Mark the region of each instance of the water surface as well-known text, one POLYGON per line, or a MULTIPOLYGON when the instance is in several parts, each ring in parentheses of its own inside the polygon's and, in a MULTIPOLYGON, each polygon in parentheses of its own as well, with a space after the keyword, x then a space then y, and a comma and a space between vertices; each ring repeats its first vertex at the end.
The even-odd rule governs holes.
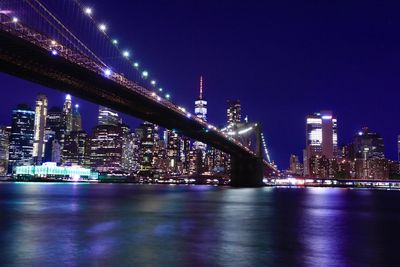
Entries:
POLYGON ((117 184, 61 184, 39 183, 0 183, 0 265, 7 266, 205 266, 399 266, 400 218, 400 191, 360 190, 321 188, 274 188, 238 189, 204 186, 133 185, 117 184))

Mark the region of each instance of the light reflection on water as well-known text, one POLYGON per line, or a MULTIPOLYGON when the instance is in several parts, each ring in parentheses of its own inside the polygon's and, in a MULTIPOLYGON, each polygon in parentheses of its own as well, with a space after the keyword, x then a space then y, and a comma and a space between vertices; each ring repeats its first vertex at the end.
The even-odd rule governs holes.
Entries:
POLYGON ((397 248, 400 220, 400 192, 392 191, 335 189, 317 188, 301 189, 279 188, 236 189, 201 186, 162 186, 99 184, 66 184, 0 183, 0 253, 1 265, 36 266, 76 266, 80 265, 125 266, 284 266, 355 266, 378 265, 387 266, 397 261, 397 248))

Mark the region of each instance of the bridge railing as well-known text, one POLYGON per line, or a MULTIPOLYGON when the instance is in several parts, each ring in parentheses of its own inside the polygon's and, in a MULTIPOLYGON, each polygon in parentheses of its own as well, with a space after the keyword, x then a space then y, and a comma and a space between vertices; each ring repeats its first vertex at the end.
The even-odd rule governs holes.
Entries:
POLYGON ((32 29, 28 26, 20 22, 14 22, 12 18, 5 14, 0 14, 0 28, 1 30, 12 34, 48 51, 55 56, 60 56, 73 63, 85 68, 102 76, 106 76, 110 79, 124 87, 129 89, 143 96, 152 101, 155 101, 164 106, 190 119, 194 120, 198 123, 203 126, 206 131, 211 130, 229 141, 233 144, 239 146, 251 154, 256 155, 253 151, 246 146, 210 124, 199 118, 190 114, 183 108, 175 104, 170 101, 159 96, 154 92, 149 90, 138 84, 128 79, 123 75, 113 71, 107 66, 86 55, 66 47, 49 37, 32 29), (109 73, 105 74, 107 70, 109 73))

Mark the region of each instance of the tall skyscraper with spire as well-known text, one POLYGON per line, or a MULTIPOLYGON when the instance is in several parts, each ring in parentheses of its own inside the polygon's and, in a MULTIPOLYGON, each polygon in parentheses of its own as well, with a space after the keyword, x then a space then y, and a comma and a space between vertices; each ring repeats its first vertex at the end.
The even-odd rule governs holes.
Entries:
POLYGON ((195 113, 197 117, 205 121, 207 120, 207 102, 203 97, 203 78, 201 75, 200 80, 200 92, 199 97, 195 102, 195 113))
POLYGON ((72 112, 73 114, 72 107, 72 100, 71 95, 67 94, 66 97, 63 108, 63 114, 64 118, 65 128, 66 133, 69 133, 71 130, 72 132, 73 124, 73 119, 72 112))
POLYGON ((47 117, 48 101, 46 95, 38 95, 37 97, 35 109, 34 133, 33 154, 34 164, 41 164, 45 149, 45 139, 46 121, 47 117))
MULTIPOLYGON (((199 97, 195 102, 195 115, 199 118, 205 121, 207 120, 207 101, 204 99, 203 94, 203 78, 204 77, 200 76, 200 92, 199 97)), ((207 147, 207 145, 201 142, 197 141, 193 143, 193 149, 198 152, 196 154, 198 158, 197 159, 198 164, 196 165, 200 168, 198 168, 197 172, 201 172, 202 167, 199 167, 204 165, 205 158, 207 147)))

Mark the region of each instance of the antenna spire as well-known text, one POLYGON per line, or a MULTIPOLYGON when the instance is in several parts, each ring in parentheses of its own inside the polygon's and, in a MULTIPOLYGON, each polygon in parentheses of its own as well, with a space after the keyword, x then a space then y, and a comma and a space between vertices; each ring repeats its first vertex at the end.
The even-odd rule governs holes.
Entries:
POLYGON ((200 76, 200 97, 199 97, 202 101, 203 97, 203 78, 204 77, 200 76))

